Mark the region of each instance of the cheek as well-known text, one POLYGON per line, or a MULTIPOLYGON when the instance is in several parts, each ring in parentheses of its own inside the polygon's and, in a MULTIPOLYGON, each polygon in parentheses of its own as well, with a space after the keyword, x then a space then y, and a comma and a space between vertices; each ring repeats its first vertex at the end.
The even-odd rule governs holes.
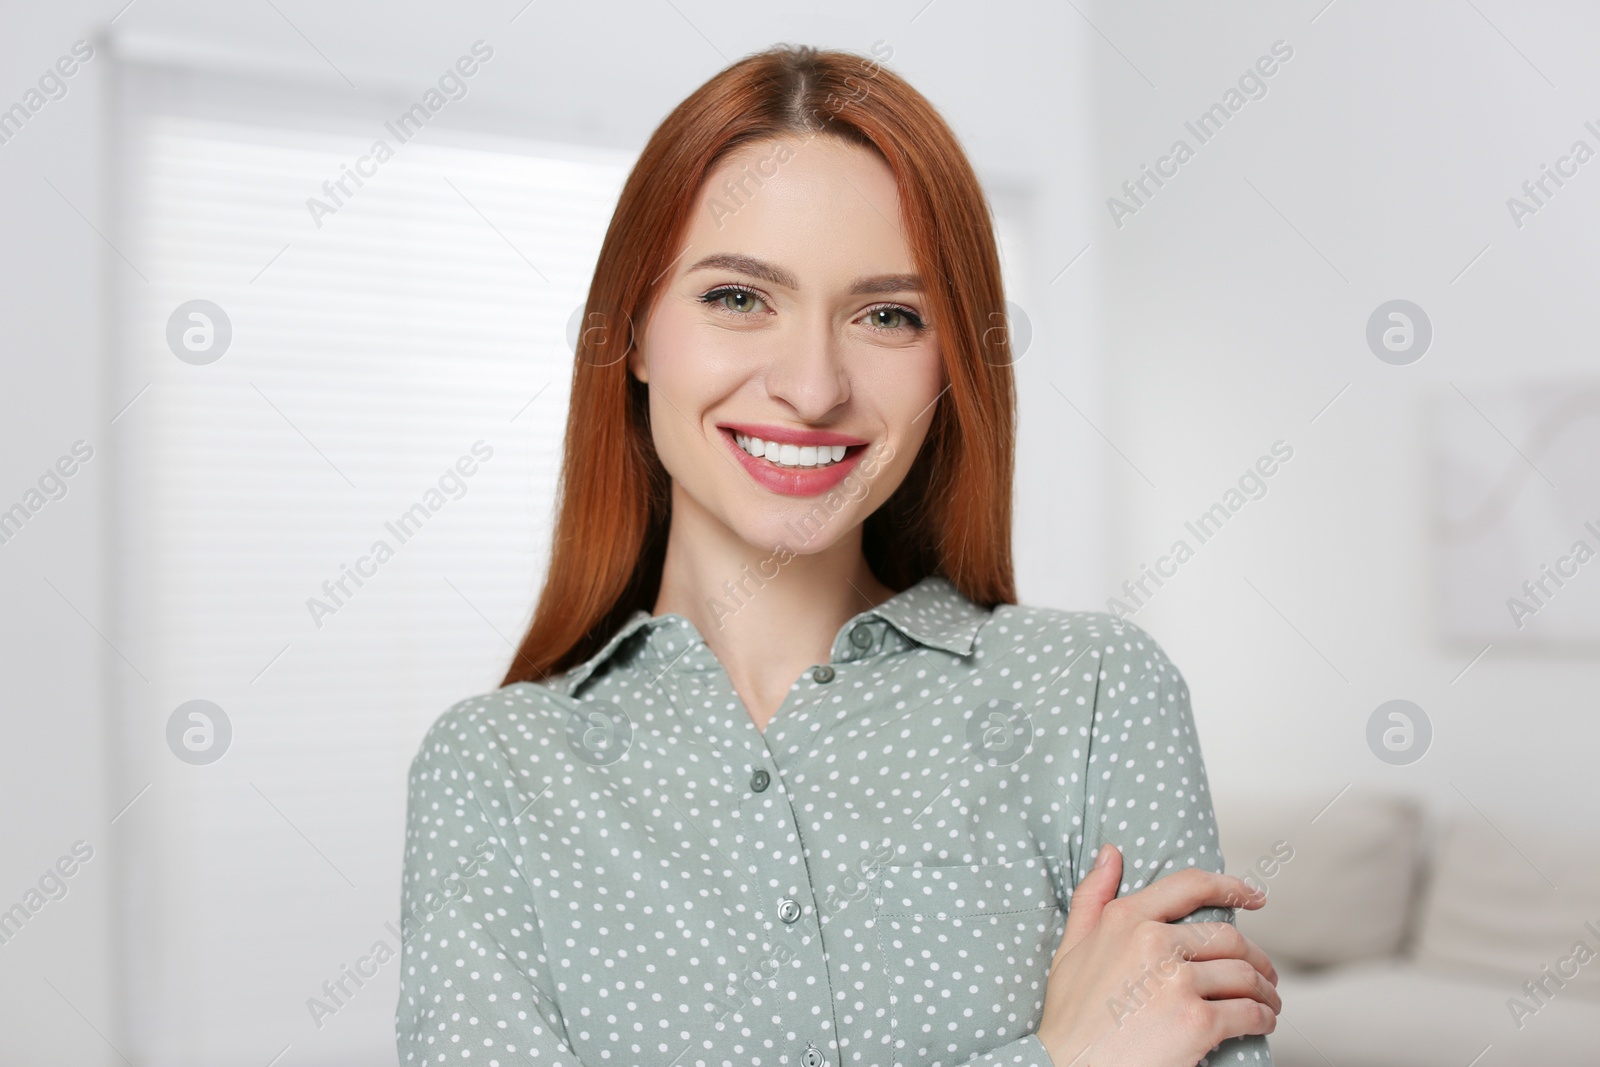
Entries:
POLYGON ((692 401, 682 394, 683 384, 675 380, 674 375, 653 363, 649 394, 651 433, 658 457, 670 476, 680 480, 697 467, 691 458, 694 445, 692 438, 694 413, 687 405, 692 401))
POLYGON ((945 402, 949 397, 941 395, 944 387, 944 371, 937 347, 924 352, 901 353, 908 358, 886 362, 871 384, 874 396, 882 398, 878 406, 899 440, 913 445, 925 435, 932 421, 934 401, 945 402))
POLYGON ((881 505, 899 486, 914 464, 928 433, 938 403, 948 402, 948 396, 941 395, 944 383, 943 367, 936 350, 930 353, 898 353, 903 359, 880 363, 881 370, 858 382, 857 395, 877 413, 887 431, 893 451, 871 467, 871 472, 863 474, 873 506, 881 505))
POLYGON ((658 456, 670 476, 680 481, 696 482, 696 472, 706 469, 706 449, 721 447, 707 416, 737 386, 729 372, 730 361, 717 352, 714 338, 671 316, 662 316, 647 337, 649 373, 648 389, 651 431, 658 456))
POLYGON ((724 402, 729 395, 737 390, 738 381, 730 371, 730 362, 701 346, 686 345, 659 350, 652 356, 650 384, 652 415, 663 419, 662 428, 672 424, 675 430, 703 434, 711 429, 707 414, 724 402))
POLYGON ((727 388, 738 367, 748 362, 748 340, 728 331, 709 327, 699 309, 685 304, 674 303, 661 309, 652 319, 644 340, 645 351, 649 353, 649 372, 652 385, 660 383, 676 402, 678 398, 713 397, 727 388))
POLYGON ((937 347, 913 369, 907 372, 901 387, 904 403, 900 414, 905 454, 897 457, 908 470, 930 428, 939 405, 950 403, 950 398, 944 388, 945 374, 937 347))
POLYGON ((923 412, 937 400, 941 403, 948 403, 948 395, 945 390, 947 378, 939 348, 935 345, 920 368, 920 376, 917 380, 921 388, 921 402, 917 407, 917 413, 923 413, 922 424, 931 423, 931 410, 923 412))

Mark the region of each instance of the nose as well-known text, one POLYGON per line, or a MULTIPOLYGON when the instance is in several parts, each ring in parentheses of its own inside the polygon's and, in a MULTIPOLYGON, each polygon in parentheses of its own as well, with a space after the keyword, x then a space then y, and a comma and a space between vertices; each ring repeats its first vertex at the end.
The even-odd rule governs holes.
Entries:
POLYGON ((843 346, 831 323, 823 317, 807 322, 774 346, 764 377, 769 396, 784 403, 793 410, 798 419, 819 422, 850 398, 850 385, 843 346))

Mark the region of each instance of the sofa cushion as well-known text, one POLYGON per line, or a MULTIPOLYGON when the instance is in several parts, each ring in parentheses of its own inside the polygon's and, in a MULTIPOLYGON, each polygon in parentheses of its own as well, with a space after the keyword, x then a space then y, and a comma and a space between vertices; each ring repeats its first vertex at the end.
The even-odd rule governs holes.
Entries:
MULTIPOLYGON (((1569 837, 1498 814, 1490 819, 1468 808, 1450 818, 1423 891, 1414 956, 1419 962, 1480 972, 1500 984, 1506 997, 1517 997, 1542 1018, 1545 1005, 1577 996, 1600 1001, 1600 839, 1576 835, 1569 837), (1529 980, 1544 984, 1542 994, 1522 989, 1529 980)), ((1600 1049, 1600 1029, 1595 1030, 1595 1046, 1600 1049)))
POLYGON ((1261 909, 1236 911, 1236 925, 1280 966, 1314 967, 1388 956, 1398 952, 1406 936, 1418 879, 1423 809, 1411 796, 1351 788, 1336 796, 1335 790, 1311 794, 1213 794, 1226 871, 1267 890, 1267 903, 1261 909))
POLYGON ((1536 1016, 1515 1021, 1505 1002, 1516 988, 1508 982, 1437 971, 1429 966, 1394 959, 1356 964, 1312 973, 1281 969, 1278 990, 1284 1006, 1268 1042, 1275 1067, 1445 1067, 1593 1067, 1600 1055, 1600 1004, 1578 997, 1553 1000, 1536 1016))

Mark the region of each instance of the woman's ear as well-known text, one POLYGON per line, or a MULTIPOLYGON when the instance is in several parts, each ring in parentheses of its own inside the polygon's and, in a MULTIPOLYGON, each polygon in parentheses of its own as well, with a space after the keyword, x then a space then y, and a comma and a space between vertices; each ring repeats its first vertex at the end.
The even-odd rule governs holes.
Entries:
POLYGON ((629 370, 636 379, 642 383, 648 383, 648 377, 647 364, 639 347, 636 343, 629 351, 626 358, 629 370))

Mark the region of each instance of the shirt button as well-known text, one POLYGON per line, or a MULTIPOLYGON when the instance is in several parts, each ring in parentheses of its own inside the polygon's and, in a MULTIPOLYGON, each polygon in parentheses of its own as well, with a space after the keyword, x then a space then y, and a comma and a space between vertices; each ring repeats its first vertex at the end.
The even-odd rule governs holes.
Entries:
POLYGON ((812 675, 813 680, 818 683, 826 683, 834 679, 835 673, 833 667, 826 665, 821 665, 814 668, 812 675))
POLYGON ((864 649, 871 645, 873 638, 869 627, 864 624, 860 624, 852 629, 850 637, 852 643, 858 647, 864 649))
POLYGON ((778 903, 778 916, 785 924, 793 924, 801 917, 802 909, 799 903, 793 899, 785 897, 778 903))
POLYGON ((826 1060, 823 1054, 813 1045, 809 1045, 802 1055, 801 1060, 803 1067, 825 1067, 826 1060))
POLYGON ((770 785, 770 775, 765 769, 756 769, 753 774, 750 783, 750 788, 757 793, 763 792, 770 785))

